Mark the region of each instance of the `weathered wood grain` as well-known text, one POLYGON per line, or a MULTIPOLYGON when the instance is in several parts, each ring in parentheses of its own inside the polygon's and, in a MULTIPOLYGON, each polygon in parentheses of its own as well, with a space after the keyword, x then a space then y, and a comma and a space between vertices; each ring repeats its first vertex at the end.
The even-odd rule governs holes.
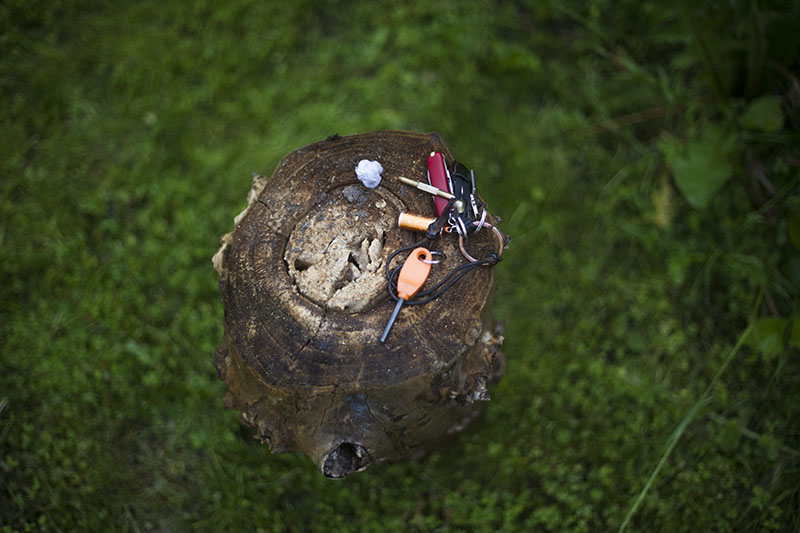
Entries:
MULTIPOLYGON (((283 159, 269 180, 256 176, 248 207, 237 220, 235 231, 223 237, 220 252, 214 257, 223 302, 225 334, 214 358, 219 374, 229 387, 225 405, 237 409, 273 452, 304 451, 327 477, 342 477, 378 461, 418 456, 448 432, 458 429, 476 412, 475 400, 487 400, 486 385, 498 363, 500 339, 495 333, 490 311, 495 277, 491 267, 476 269, 441 297, 426 305, 404 307, 385 345, 377 342, 395 303, 388 298, 383 270, 388 255, 398 248, 420 240, 420 236, 397 228, 394 222, 401 209, 433 216, 431 196, 396 181, 398 175, 425 180, 427 155, 434 149, 451 156, 438 134, 384 131, 325 140, 296 150, 283 159), (384 166, 382 185, 371 191, 357 181, 354 168, 361 159, 377 160, 384 166)), ((446 262, 433 268, 428 284, 434 283, 464 261, 454 237, 444 236, 430 245, 446 254, 446 262)), ((469 242, 476 253, 491 251, 496 244, 487 231, 469 242)))

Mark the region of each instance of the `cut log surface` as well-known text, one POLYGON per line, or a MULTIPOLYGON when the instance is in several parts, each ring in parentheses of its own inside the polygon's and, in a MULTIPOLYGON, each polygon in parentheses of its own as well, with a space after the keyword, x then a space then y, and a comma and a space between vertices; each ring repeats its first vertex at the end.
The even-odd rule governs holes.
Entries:
MULTIPOLYGON (((391 252, 420 240, 422 236, 397 228, 396 221, 400 210, 435 217, 432 196, 397 181, 399 175, 425 182, 427 156, 436 149, 453 159, 438 134, 384 131, 344 137, 336 137, 295 150, 282 160, 271 178, 255 177, 246 208, 214 257, 224 308, 224 337, 214 359, 218 372, 227 385, 226 405, 238 410, 272 452, 303 451, 327 477, 338 478, 363 469, 373 462, 420 456, 445 435, 456 431, 477 414, 476 400, 488 400, 486 383, 499 375, 501 339, 490 315, 495 280, 492 266, 475 268, 442 296, 424 305, 404 305, 385 344, 377 341, 395 305, 388 292, 384 266, 391 252), (357 180, 354 169, 361 159, 376 160, 384 167, 379 187, 369 190, 357 180)), ((426 287, 435 284, 454 268, 466 263, 454 235, 445 235, 425 245, 445 253, 446 260, 432 268, 426 287)), ((481 258, 498 246, 490 231, 483 231, 466 241, 471 254, 481 258)), ((399 264, 408 254, 400 254, 391 265, 399 264)))

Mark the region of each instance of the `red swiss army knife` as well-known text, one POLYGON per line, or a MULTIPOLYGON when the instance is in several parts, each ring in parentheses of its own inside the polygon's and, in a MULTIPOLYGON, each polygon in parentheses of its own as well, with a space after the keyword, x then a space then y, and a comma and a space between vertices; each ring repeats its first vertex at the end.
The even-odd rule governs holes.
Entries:
MULTIPOLYGON (((428 175, 429 184, 441 190, 452 194, 451 179, 442 153, 437 151, 432 151, 427 159, 428 175)), ((434 199, 437 215, 441 216, 448 204, 448 200, 435 195, 434 199)))

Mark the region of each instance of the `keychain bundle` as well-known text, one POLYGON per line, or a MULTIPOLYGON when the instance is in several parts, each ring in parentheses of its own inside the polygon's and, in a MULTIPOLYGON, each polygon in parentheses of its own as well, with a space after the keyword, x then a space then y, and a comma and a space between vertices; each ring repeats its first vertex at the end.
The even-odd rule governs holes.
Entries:
POLYGON ((477 194, 474 172, 470 170, 468 180, 465 166, 457 161, 453 162, 451 171, 445 164, 444 157, 440 152, 432 152, 428 158, 428 184, 414 181, 403 177, 399 178, 402 182, 434 195, 434 201, 438 217, 434 218, 403 212, 398 217, 398 224, 401 228, 425 233, 425 238, 415 244, 398 249, 388 257, 385 267, 389 293, 398 302, 380 339, 383 344, 403 304, 418 305, 427 303, 440 296, 474 268, 495 265, 501 260, 506 238, 495 226, 486 222, 487 212, 485 204, 477 194), (421 246, 445 233, 458 235, 460 252, 470 263, 456 267, 433 287, 420 291, 429 274, 431 265, 438 264, 441 260, 432 260, 433 256, 444 255, 421 246), (467 252, 464 245, 464 240, 485 227, 491 229, 498 242, 497 252, 489 253, 484 259, 476 259, 467 252), (390 264, 397 255, 411 249, 415 249, 404 263, 390 271, 390 264), (414 296, 419 296, 416 300, 410 301, 414 296))

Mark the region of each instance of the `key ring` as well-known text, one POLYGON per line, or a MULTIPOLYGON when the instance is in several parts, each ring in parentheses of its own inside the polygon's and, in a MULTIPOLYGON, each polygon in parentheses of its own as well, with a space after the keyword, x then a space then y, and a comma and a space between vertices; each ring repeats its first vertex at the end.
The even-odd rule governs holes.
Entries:
POLYGON ((484 208, 482 211, 481 217, 478 223, 477 227, 474 232, 476 233, 480 231, 484 226, 486 223, 487 214, 487 210, 484 208))
MULTIPOLYGON (((483 221, 483 226, 491 229, 495 235, 498 241, 498 250, 496 256, 498 261, 502 258, 503 248, 504 250, 505 240, 503 234, 494 225, 484 222, 483 221)), ((459 247, 462 254, 466 259, 473 263, 479 262, 478 260, 471 256, 466 250, 464 246, 464 237, 459 234, 459 247)), ((476 225, 482 224, 478 221, 474 221, 473 224, 476 225)), ((491 263, 488 263, 484 266, 491 266, 491 263)))
POLYGON ((444 260, 445 256, 446 255, 442 252, 438 251, 430 251, 430 255, 433 256, 442 256, 442 259, 434 260, 422 259, 421 257, 419 260, 430 265, 434 265, 439 264, 444 260))

